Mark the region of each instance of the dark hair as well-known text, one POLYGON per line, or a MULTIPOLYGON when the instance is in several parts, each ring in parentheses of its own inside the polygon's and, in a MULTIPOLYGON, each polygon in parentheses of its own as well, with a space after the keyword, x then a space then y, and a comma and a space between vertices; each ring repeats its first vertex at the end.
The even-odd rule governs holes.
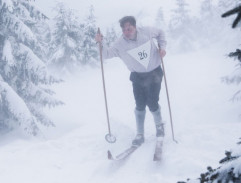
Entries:
POLYGON ((119 20, 119 22, 121 27, 123 28, 125 23, 129 22, 130 24, 136 27, 136 21, 134 17, 135 16, 126 16, 124 17, 119 20))

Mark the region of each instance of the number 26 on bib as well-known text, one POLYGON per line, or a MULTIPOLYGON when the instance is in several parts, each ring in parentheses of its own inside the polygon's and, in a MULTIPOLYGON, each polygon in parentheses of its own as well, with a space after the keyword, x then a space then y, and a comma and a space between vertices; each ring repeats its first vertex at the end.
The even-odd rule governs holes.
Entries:
POLYGON ((126 52, 133 57, 133 58, 147 69, 148 66, 150 61, 150 57, 151 43, 150 41, 147 42, 138 47, 128 51, 126 52))

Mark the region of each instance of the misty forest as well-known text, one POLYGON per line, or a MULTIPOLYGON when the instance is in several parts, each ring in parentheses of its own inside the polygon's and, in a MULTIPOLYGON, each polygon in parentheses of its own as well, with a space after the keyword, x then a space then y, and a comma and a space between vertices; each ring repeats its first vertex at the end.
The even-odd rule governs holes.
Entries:
MULTIPOLYGON (((75 10, 69 8, 62 2, 57 3, 53 9, 55 17, 51 18, 46 15, 35 5, 35 1, 27 0, 0 0, 0 137, 17 136, 16 133, 20 134, 26 138, 41 138, 46 128, 54 133, 57 121, 52 120, 49 115, 54 108, 68 107, 68 103, 55 92, 54 87, 64 85, 66 76, 71 77, 76 73, 96 70, 100 70, 100 60, 98 44, 96 44, 95 37, 99 25, 95 13, 95 5, 89 6, 85 17, 79 17, 75 10)), ((228 63, 235 65, 232 72, 220 78, 219 82, 228 87, 238 86, 234 93, 230 94, 231 103, 241 104, 241 45, 241 5, 239 0, 219 0, 215 3, 211 0, 204 0, 200 3, 198 16, 193 16, 190 12, 191 8, 186 0, 175 0, 175 6, 172 10, 169 17, 164 13, 163 8, 160 4, 152 26, 163 29, 166 35, 167 43, 167 51, 169 55, 175 55, 177 59, 181 55, 187 55, 195 52, 222 47, 219 57, 224 57, 228 63)), ((180 183, 225 183, 241 183, 241 143, 238 139, 229 143, 236 147, 234 151, 225 151, 225 156, 220 161, 218 167, 213 168, 206 163, 207 172, 201 173, 199 178, 188 174, 178 177, 180 183)), ((116 24, 118 20, 108 27, 101 27, 105 43, 109 48, 115 42, 122 33, 120 28, 116 24)), ((144 17, 136 15, 137 23, 144 17)), ((241 112, 233 115, 239 116, 241 112)), ((226 150, 223 146, 222 153, 226 150)))

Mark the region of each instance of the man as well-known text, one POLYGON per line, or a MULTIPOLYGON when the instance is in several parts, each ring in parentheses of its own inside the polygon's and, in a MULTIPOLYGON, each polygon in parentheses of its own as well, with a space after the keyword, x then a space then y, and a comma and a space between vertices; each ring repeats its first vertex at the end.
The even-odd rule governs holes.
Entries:
MULTIPOLYGON (((136 26, 136 19, 132 16, 124 16, 119 22, 122 29, 123 34, 114 44, 111 48, 107 48, 103 43, 102 46, 102 54, 104 59, 108 59, 114 57, 118 57, 122 59, 128 68, 131 72, 130 77, 133 87, 133 91, 136 104, 135 112, 137 132, 135 139, 132 142, 132 144, 137 146, 141 145, 144 141, 144 123, 146 111, 145 109, 147 105, 154 118, 156 129, 156 135, 160 141, 164 136, 164 124, 162 120, 160 107, 158 103, 159 99, 159 95, 161 87, 161 83, 163 74, 160 66, 161 58, 165 56, 166 53, 165 48, 166 44, 165 37, 163 31, 159 30, 155 28, 148 27, 138 28, 136 26), (159 48, 157 48, 155 44, 153 38, 158 42, 159 48)), ((97 33, 96 38, 95 36, 96 41, 102 43, 103 36, 97 33)))

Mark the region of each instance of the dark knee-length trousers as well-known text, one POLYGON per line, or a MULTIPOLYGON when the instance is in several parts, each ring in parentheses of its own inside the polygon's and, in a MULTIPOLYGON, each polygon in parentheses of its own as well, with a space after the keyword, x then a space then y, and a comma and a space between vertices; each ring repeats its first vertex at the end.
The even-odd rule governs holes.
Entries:
POLYGON ((161 86, 161 85, 163 74, 161 67, 160 66, 158 67, 152 71, 144 73, 131 72, 130 78, 131 82, 132 80, 133 90, 136 106, 136 110, 141 111, 145 110, 146 106, 148 106, 150 111, 152 112, 156 111, 159 107, 159 97, 161 86))

